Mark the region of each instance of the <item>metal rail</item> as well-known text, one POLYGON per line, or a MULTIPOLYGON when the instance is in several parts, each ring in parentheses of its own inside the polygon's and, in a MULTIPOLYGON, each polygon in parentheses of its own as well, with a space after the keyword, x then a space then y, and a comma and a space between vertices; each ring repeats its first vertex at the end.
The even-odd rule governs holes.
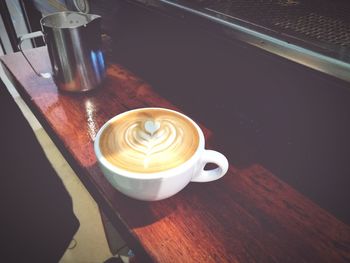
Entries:
POLYGON ((204 18, 209 21, 223 26, 230 30, 225 31, 229 36, 277 55, 305 66, 332 76, 350 83, 350 64, 335 58, 330 57, 317 52, 286 41, 270 35, 245 26, 242 26, 237 18, 231 16, 208 8, 202 9, 196 8, 192 6, 187 6, 183 1, 159 0, 138 0, 136 1, 154 7, 172 7, 198 17, 204 18))

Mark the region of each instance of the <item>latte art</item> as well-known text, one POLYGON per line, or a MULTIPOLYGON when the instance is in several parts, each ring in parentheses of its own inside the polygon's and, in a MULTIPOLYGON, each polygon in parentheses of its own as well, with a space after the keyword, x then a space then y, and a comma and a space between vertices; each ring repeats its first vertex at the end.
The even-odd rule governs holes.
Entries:
POLYGON ((101 136, 100 145, 102 155, 111 163, 118 167, 132 172, 149 173, 159 172, 176 167, 186 161, 193 155, 197 148, 199 143, 199 137, 196 128, 189 120, 178 114, 169 111, 158 109, 144 109, 142 110, 133 112, 113 121, 106 129, 101 136))
MULTIPOLYGON (((183 134, 182 127, 176 128, 172 122, 167 120, 163 120, 162 125, 158 129, 151 132, 145 129, 145 125, 139 123, 131 126, 127 129, 125 134, 124 139, 128 147, 134 150, 140 154, 145 158, 145 162, 152 155, 163 152, 167 151, 171 147, 177 147, 182 141, 179 135, 183 134)), ((147 121, 150 122, 154 121, 147 121)))

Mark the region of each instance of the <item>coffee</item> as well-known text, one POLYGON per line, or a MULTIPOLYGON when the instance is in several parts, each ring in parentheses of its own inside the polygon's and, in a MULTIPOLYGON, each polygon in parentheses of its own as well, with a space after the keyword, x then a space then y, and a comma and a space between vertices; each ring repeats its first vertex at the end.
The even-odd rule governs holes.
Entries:
POLYGON ((175 112, 164 109, 154 108, 145 108, 122 114, 111 122, 102 133, 99 143, 101 153, 107 161, 117 167, 127 171, 139 173, 155 173, 175 168, 189 160, 197 150, 199 143, 199 135, 197 129, 191 120, 175 112))
POLYGON ((128 196, 140 200, 154 201, 164 199, 174 195, 180 191, 191 182, 210 182, 220 178, 228 171, 228 159, 222 154, 212 150, 206 150, 204 134, 198 125, 181 113, 161 108, 144 108, 126 112, 112 118, 102 126, 96 136, 94 143, 94 149, 98 163, 105 177, 115 189, 128 196), (207 163, 213 163, 218 166, 210 170, 204 169, 207 163))

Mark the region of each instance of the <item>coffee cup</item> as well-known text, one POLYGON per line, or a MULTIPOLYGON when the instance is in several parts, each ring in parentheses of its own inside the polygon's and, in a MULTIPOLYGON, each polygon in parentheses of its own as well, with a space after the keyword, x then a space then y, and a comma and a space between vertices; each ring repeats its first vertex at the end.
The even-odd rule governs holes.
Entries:
POLYGON ((173 196, 191 182, 210 182, 220 178, 228 171, 228 161, 224 155, 216 151, 205 149, 205 141, 203 133, 199 126, 191 119, 183 114, 175 111, 163 108, 141 108, 122 113, 112 118, 103 125, 97 134, 94 143, 94 148, 98 163, 105 177, 118 191, 130 197, 141 200, 152 201, 164 199, 173 196), (205 171, 204 166, 209 163, 214 163, 218 167, 205 171))

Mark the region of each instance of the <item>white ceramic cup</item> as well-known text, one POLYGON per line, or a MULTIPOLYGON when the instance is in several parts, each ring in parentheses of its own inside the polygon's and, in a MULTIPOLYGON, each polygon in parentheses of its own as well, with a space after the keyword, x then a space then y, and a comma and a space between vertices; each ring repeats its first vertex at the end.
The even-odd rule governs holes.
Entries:
MULTIPOLYGON (((162 108, 162 110, 170 111, 182 116, 191 122, 194 126, 199 136, 199 141, 197 149, 192 156, 188 160, 176 167, 159 172, 143 174, 122 169, 109 162, 102 154, 99 145, 100 138, 104 130, 113 122, 118 118, 120 118, 133 111, 144 110, 144 108, 125 112, 114 117, 105 123, 101 128, 97 134, 94 143, 94 148, 98 163, 103 173, 107 179, 117 190, 130 197, 140 200, 152 201, 161 200, 172 196, 179 192, 190 182, 208 182, 216 180, 222 177, 228 171, 228 160, 224 155, 216 151, 205 149, 205 141, 203 133, 199 126, 190 118, 178 112, 162 108), (206 163, 213 163, 219 166, 211 170, 204 170, 206 163)), ((156 108, 146 108, 149 109, 158 109, 156 108)))

